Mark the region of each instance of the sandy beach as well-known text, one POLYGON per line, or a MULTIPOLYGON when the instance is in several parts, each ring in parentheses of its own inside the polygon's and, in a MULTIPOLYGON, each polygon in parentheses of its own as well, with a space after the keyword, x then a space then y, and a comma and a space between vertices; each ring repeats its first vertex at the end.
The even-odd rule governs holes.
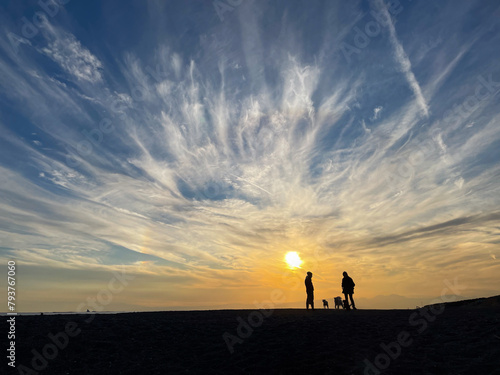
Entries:
MULTIPOLYGON (((418 310, 363 310, 351 311, 318 309, 310 311, 296 309, 199 311, 177 312, 153 312, 110 314, 16 316, 16 369, 3 365, 9 373, 20 374, 180 374, 459 374, 500 374, 500 296, 428 307, 418 310)), ((7 316, 3 318, 4 331, 8 330, 7 316)))

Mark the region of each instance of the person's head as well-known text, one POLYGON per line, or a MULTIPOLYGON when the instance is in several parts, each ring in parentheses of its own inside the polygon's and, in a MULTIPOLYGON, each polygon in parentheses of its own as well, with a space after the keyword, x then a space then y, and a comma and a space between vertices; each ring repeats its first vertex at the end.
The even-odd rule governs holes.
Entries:
POLYGON ((312 275, 312 272, 308 271, 310 272, 307 272, 307 276, 310 277, 312 277, 313 273, 312 275))
POLYGON ((344 271, 343 274, 344 277, 348 276, 348 275, 346 271, 344 271))

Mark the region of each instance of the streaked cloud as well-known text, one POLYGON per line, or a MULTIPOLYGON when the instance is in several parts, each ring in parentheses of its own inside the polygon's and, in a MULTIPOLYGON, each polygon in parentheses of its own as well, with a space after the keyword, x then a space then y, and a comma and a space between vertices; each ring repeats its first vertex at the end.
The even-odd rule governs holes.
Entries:
POLYGON ((397 63, 398 63, 401 70, 404 74, 415 96, 415 98, 423 114, 427 117, 429 114, 429 110, 427 102, 423 95, 421 88, 412 70, 411 63, 402 45, 397 36, 395 26, 383 0, 376 0, 377 7, 382 13, 387 22, 387 26, 389 31, 389 39, 394 50, 393 54, 397 63))

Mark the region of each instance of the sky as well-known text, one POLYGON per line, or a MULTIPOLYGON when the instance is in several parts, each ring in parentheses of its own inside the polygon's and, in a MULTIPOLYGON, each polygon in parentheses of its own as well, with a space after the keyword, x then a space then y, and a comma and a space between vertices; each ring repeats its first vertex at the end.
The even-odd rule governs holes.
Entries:
MULTIPOLYGON (((444 296, 483 297, 499 294, 500 258, 500 3, 492 0, 395 1, 201 0, 22 1, 0 4, 0 267, 6 276, 8 260, 16 261, 16 307, 18 312, 97 310, 122 311, 239 308, 258 306, 305 307, 304 276, 312 271, 316 302, 341 295, 342 272, 346 270, 356 283, 354 296, 359 308, 405 308, 444 296), (286 252, 297 252, 304 263, 293 269, 285 261, 286 252)), ((6 277, 1 277, 1 295, 6 299, 6 277)))

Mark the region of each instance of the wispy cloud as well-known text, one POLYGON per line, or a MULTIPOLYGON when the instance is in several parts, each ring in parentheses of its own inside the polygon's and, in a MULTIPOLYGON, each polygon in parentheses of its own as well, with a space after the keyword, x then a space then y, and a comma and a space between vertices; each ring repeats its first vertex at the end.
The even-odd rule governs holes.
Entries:
POLYGON ((102 81, 101 71, 102 65, 99 59, 90 52, 87 48, 83 47, 79 41, 71 34, 49 24, 44 27, 48 43, 46 47, 42 47, 41 51, 61 66, 62 69, 77 79, 95 83, 102 81))
POLYGON ((383 107, 382 106, 378 106, 373 109, 373 116, 371 118, 372 121, 377 120, 379 117, 379 115, 383 109, 383 107))
POLYGON ((389 39, 394 50, 393 53, 395 59, 398 64, 415 96, 415 98, 423 114, 428 118, 429 112, 428 104, 422 92, 422 90, 413 72, 411 63, 402 45, 397 36, 395 26, 385 4, 384 4, 383 0, 376 0, 377 7, 382 13, 385 20, 387 20, 387 25, 389 32, 389 39))

